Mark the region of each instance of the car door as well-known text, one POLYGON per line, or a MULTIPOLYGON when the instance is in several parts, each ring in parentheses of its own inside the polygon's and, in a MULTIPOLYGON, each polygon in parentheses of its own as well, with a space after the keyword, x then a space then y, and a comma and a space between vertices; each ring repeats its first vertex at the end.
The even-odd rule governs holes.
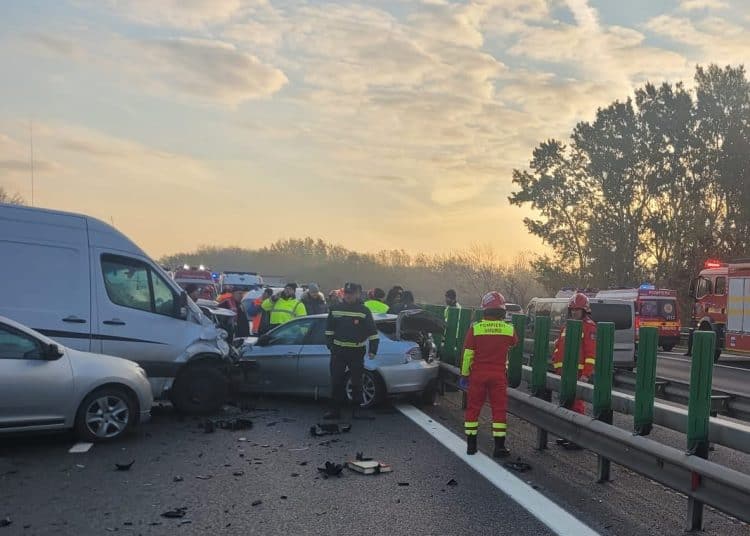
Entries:
POLYGON ((291 321, 262 336, 254 346, 245 348, 242 356, 250 371, 248 380, 253 390, 260 392, 293 394, 301 392, 301 388, 298 376, 298 359, 304 343, 315 319, 307 317, 291 321))
POLYGON ((330 352, 327 347, 325 333, 326 318, 315 318, 299 357, 298 375, 301 393, 327 397, 330 393, 331 382, 330 377, 330 352))
POLYGON ((101 345, 101 353, 125 358, 138 362, 151 377, 170 376, 176 366, 175 361, 200 334, 200 327, 176 315, 175 301, 179 299, 176 290, 148 263, 142 259, 99 251, 96 260, 97 332, 95 336, 101 345))
POLYGON ((0 324, 0 429, 35 427, 42 426, 52 428, 65 426, 65 418, 72 413, 73 387, 72 371, 67 354, 51 361, 44 358, 44 343, 31 335, 4 324, 0 324))

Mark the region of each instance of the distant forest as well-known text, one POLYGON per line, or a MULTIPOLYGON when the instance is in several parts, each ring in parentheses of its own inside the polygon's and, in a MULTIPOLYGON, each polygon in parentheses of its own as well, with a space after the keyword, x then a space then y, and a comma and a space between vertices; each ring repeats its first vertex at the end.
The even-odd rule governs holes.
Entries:
POLYGON ((532 297, 547 294, 536 280, 529 254, 521 254, 509 263, 500 261, 491 248, 477 245, 465 251, 442 255, 411 254, 401 250, 382 251, 374 254, 357 252, 313 238, 281 240, 260 249, 224 248, 202 246, 193 252, 176 254, 159 259, 162 264, 172 267, 203 264, 215 271, 234 270, 254 271, 262 274, 283 276, 286 280, 304 284, 315 281, 325 290, 339 288, 347 281, 356 281, 368 289, 378 287, 387 290, 394 285, 400 285, 414 293, 418 301, 429 303, 442 303, 445 290, 452 288, 457 290, 460 302, 467 306, 476 306, 486 291, 498 289, 504 294, 507 300, 525 306, 532 297))

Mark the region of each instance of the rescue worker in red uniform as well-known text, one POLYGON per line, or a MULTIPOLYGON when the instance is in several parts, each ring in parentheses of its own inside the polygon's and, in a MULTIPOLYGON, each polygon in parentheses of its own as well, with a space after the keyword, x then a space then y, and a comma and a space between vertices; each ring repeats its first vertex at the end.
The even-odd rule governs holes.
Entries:
MULTIPOLYGON (((582 321, 582 338, 578 366, 578 381, 589 382, 594 373, 594 369, 596 361, 596 338, 597 326, 591 317, 591 309, 588 297, 582 293, 576 293, 570 299, 568 309, 568 315, 570 319, 582 321)), ((556 341, 552 358, 555 373, 561 375, 563 366, 565 346, 565 327, 563 327, 560 336, 556 341)), ((570 409, 580 414, 585 414, 585 406, 582 400, 576 399, 570 409)), ((576 445, 562 438, 557 441, 557 444, 570 449, 578 449, 576 445)))
POLYGON ((505 298, 498 292, 493 291, 486 294, 482 299, 483 320, 473 324, 468 331, 465 340, 460 384, 464 387, 468 384, 467 407, 465 413, 465 433, 467 437, 467 454, 472 455, 476 453, 480 411, 489 395, 492 411, 492 433, 494 440, 494 457, 501 458, 509 456, 510 452, 505 445, 507 430, 507 358, 509 350, 519 342, 511 323, 505 322, 505 298))

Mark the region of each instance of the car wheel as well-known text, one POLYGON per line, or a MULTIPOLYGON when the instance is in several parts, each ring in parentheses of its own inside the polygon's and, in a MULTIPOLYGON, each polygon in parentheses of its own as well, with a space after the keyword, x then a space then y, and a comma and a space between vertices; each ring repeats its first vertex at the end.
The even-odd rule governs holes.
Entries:
POLYGON ((131 396, 124 389, 113 386, 98 389, 87 396, 79 407, 76 417, 75 426, 75 433, 80 440, 90 442, 98 442, 111 441, 121 437, 134 424, 136 415, 135 404, 131 396))
MULTIPOLYGON (((363 400, 361 406, 366 409, 371 408, 382 402, 386 395, 386 389, 379 375, 373 371, 365 370, 362 376, 362 394, 363 400)), ((347 400, 352 401, 352 391, 351 378, 347 376, 346 389, 347 400)))
POLYGON ((177 410, 189 414, 202 414, 215 412, 221 408, 226 401, 228 390, 228 381, 224 374, 215 367, 204 364, 199 364, 186 367, 178 376, 171 391, 171 401, 177 410))
POLYGON ((674 347, 674 345, 663 345, 662 348, 664 352, 671 352, 674 347))

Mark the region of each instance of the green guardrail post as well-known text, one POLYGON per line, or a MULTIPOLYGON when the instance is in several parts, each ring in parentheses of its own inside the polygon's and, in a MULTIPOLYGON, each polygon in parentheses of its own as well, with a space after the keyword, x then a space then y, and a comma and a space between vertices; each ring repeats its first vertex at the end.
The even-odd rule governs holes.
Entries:
POLYGON ((639 331, 638 354, 635 399, 634 424, 634 434, 643 436, 648 435, 652 428, 653 424, 655 393, 656 369, 659 330, 655 327, 641 327, 639 331))
POLYGON ((576 320, 568 320, 565 331, 565 342, 564 355, 559 396, 559 402, 560 406, 571 409, 576 398, 580 356, 580 351, 582 336, 582 321, 576 320))
POLYGON ((508 386, 512 388, 516 388, 521 384, 523 363, 523 343, 526 326, 526 316, 522 314, 512 314, 512 321, 516 335, 518 338, 519 343, 510 350, 508 358, 508 368, 507 372, 508 380, 508 386))
MULTIPOLYGON (((532 374, 530 386, 530 391, 533 396, 549 402, 551 401, 551 392, 547 387, 547 380, 549 348, 549 337, 551 325, 551 319, 547 316, 535 316, 534 321, 534 344, 533 353, 531 358, 532 374)), ((548 444, 548 432, 539 426, 537 429, 537 435, 536 450, 543 450, 547 448, 548 444)))
MULTIPOLYGON (((600 322, 597 326, 597 341, 596 360, 594 378, 593 407, 594 418, 608 424, 613 424, 612 394, 613 378, 613 363, 615 328, 615 324, 610 322, 600 322)), ((610 481, 610 460, 598 455, 598 482, 602 483, 610 481)))
MULTIPOLYGON (((696 331, 694 335, 688 408, 687 446, 690 454, 707 459, 709 451, 709 420, 711 409, 711 403, 713 360, 716 344, 716 337, 714 331, 696 331)), ((688 531, 702 530, 703 522, 703 503, 692 498, 688 499, 688 531)))
MULTIPOLYGON (((447 322, 441 354, 441 360, 449 363, 455 365, 457 361, 457 348, 459 344, 457 339, 458 333, 458 326, 460 314, 460 309, 453 307, 447 308, 447 322)), ((460 360, 458 360, 458 366, 460 366, 460 360)))
POLYGON ((474 314, 474 309, 462 308, 460 314, 458 326, 457 344, 457 348, 460 358, 463 351, 463 345, 467 333, 473 322, 474 314))

